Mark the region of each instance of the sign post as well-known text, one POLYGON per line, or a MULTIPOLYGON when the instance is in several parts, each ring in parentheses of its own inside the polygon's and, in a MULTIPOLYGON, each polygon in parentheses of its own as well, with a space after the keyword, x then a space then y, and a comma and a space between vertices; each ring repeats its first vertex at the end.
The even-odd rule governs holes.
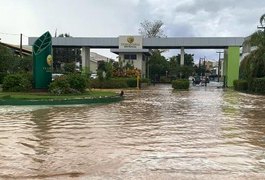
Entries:
POLYGON ((52 38, 49 32, 48 31, 45 33, 34 42, 33 47, 33 72, 34 88, 37 89, 48 89, 48 87, 52 79, 52 67, 53 63, 52 54, 52 38))

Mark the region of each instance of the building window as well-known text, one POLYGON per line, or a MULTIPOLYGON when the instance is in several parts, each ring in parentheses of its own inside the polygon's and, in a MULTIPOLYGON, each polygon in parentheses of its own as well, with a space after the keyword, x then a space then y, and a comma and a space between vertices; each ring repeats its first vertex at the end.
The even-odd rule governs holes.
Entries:
POLYGON ((125 60, 136 60, 137 59, 136 54, 125 54, 124 57, 125 60))

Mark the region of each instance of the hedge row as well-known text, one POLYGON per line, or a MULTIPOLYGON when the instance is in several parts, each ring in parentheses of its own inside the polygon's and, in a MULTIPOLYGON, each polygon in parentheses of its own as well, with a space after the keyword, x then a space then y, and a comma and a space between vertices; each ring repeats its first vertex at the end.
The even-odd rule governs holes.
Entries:
POLYGON ((84 75, 77 73, 72 73, 70 74, 64 75, 57 78, 49 85, 49 92, 56 95, 69 94, 79 94, 85 92, 86 88, 89 88, 89 82, 88 78, 84 75))
POLYGON ((235 90, 240 91, 247 91, 248 89, 248 81, 246 80, 236 80, 233 82, 234 88, 235 90))
MULTIPOLYGON (((91 81, 91 88, 100 88, 111 89, 120 88, 137 87, 137 79, 135 78, 115 78, 107 80, 102 80, 100 81, 99 79, 95 79, 91 81)), ((139 81, 142 83, 149 83, 149 80, 145 78, 143 78, 139 81)))
POLYGON ((188 81, 190 80, 182 79, 178 79, 173 81, 172 82, 172 86, 174 89, 181 90, 185 90, 189 89, 190 82, 188 81))
POLYGON ((24 92, 28 91, 32 89, 32 75, 28 73, 20 73, 16 74, 10 74, 5 76, 3 80, 3 87, 2 85, 3 91, 10 92, 24 92))
POLYGON ((251 82, 250 91, 252 92, 261 94, 265 94, 265 77, 263 78, 258 78, 254 79, 252 83, 251 82))
POLYGON ((256 78, 249 82, 250 81, 244 80, 235 80, 234 83, 234 89, 238 91, 246 91, 259 94, 265 94, 265 77, 261 78, 256 78))

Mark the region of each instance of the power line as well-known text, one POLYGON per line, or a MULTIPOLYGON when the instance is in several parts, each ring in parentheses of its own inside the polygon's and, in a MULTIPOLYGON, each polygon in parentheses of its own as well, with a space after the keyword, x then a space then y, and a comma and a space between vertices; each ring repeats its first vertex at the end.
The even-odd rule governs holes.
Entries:
MULTIPOLYGON (((16 36, 20 36, 21 34, 20 32, 20 34, 12 33, 8 33, 0 32, 0 34, 7 35, 16 36)), ((29 38, 28 37, 30 36, 28 36, 24 34, 23 33, 22 36, 29 38)))
POLYGON ((0 34, 7 35, 16 35, 17 36, 21 34, 9 33, 0 32, 0 34))

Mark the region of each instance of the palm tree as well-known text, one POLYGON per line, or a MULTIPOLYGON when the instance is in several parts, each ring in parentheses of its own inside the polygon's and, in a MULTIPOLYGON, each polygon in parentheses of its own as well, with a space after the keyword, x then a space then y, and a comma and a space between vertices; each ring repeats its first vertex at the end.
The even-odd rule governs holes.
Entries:
POLYGON ((260 18, 260 23, 262 27, 264 26, 265 22, 265 14, 263 14, 260 18))

